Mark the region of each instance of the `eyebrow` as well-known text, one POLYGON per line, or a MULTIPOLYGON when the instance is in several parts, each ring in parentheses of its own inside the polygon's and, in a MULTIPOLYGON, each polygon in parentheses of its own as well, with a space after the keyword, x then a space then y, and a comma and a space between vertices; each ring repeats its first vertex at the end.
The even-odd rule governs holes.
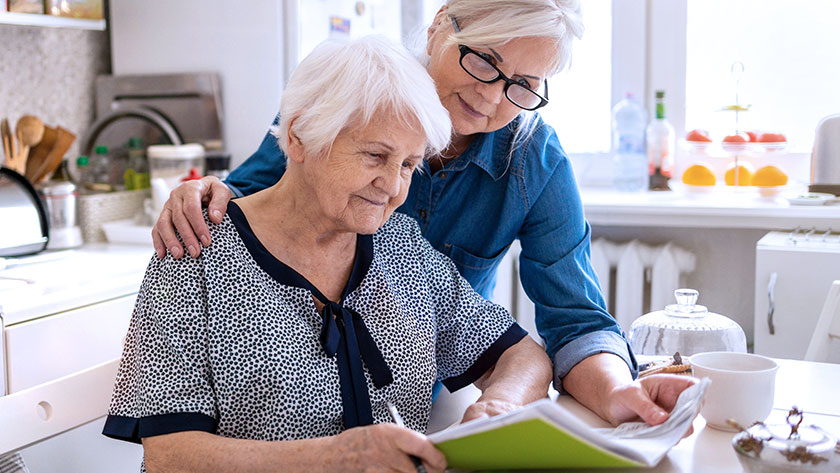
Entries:
MULTIPOLYGON (((504 61, 500 54, 495 50, 491 48, 488 48, 493 54, 496 59, 501 63, 504 62, 504 61)), ((523 77, 530 78, 538 81, 542 80, 540 78, 532 75, 522 74, 517 74, 523 77)))
POLYGON ((368 145, 375 145, 380 146, 384 148, 389 152, 393 152, 394 148, 388 144, 380 141, 365 141, 367 142, 363 142, 363 144, 368 145))

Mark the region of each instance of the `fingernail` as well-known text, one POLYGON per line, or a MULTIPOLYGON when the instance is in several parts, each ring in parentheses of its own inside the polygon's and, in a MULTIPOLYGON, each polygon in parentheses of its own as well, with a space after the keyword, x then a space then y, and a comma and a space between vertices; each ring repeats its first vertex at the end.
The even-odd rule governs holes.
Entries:
POLYGON ((179 256, 179 248, 175 246, 174 246, 169 249, 170 253, 174 258, 178 258, 179 256))
POLYGON ((213 210, 212 213, 214 218, 217 219, 217 220, 222 218, 222 216, 221 212, 217 210, 213 210))
POLYGON ((188 247, 188 251, 192 257, 196 257, 198 255, 196 250, 195 247, 196 246, 190 245, 188 247))
POLYGON ((209 236, 205 235, 202 235, 201 237, 201 241, 202 243, 205 247, 210 245, 210 240, 209 236))
POLYGON ((655 414, 655 420, 661 420, 665 418, 667 414, 665 412, 661 411, 655 414))

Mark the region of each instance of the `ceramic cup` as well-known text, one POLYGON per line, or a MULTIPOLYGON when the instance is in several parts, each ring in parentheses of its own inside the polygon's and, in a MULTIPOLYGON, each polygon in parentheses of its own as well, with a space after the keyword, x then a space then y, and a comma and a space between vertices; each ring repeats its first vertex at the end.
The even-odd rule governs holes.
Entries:
POLYGON ((728 352, 707 352, 690 356, 693 376, 700 378, 709 377, 712 382, 707 391, 701 413, 709 426, 720 430, 737 431, 725 423, 729 418, 741 425, 747 427, 758 421, 764 421, 772 410, 774 400, 775 378, 778 367, 777 363, 769 358, 755 354, 728 352))

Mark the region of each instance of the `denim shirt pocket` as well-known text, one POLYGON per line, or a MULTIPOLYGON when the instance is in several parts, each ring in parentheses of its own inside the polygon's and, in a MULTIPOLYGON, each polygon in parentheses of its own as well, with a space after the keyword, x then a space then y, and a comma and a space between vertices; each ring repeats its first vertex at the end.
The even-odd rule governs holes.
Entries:
POLYGON ((488 258, 475 255, 454 244, 446 243, 444 246, 444 252, 456 265, 460 273, 478 293, 487 298, 491 296, 495 285, 495 275, 496 269, 510 247, 510 245, 506 246, 494 256, 488 258))

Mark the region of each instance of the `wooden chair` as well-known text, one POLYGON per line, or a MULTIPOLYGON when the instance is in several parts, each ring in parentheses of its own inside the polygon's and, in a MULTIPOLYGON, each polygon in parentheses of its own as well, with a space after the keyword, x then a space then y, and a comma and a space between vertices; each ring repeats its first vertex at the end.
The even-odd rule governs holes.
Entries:
MULTIPOLYGON (((840 280, 835 280, 832 284, 830 288, 821 313, 818 319, 815 330, 808 347, 805 357, 805 361, 827 362, 830 361, 831 349, 831 342, 840 340, 840 280)), ((840 363, 840 359, 834 360, 834 362, 840 363)))

